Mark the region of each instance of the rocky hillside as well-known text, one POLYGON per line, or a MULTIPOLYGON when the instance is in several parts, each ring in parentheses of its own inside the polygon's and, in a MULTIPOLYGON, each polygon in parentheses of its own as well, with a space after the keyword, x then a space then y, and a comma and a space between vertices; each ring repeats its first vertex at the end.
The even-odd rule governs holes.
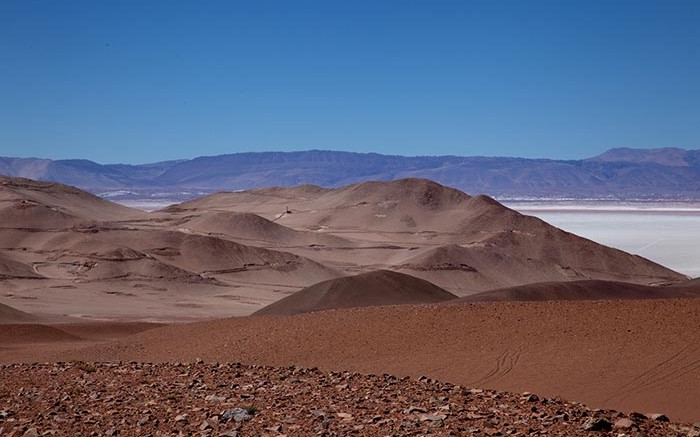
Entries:
POLYGON ((336 436, 472 435, 489 436, 516 435, 592 435, 699 436, 700 427, 672 423, 662 414, 623 413, 607 410, 592 410, 580 404, 539 397, 530 393, 517 394, 462 387, 424 378, 414 379, 343 372, 330 372, 296 367, 280 368, 199 362, 195 364, 94 364, 75 362, 64 364, 13 365, 0 367, 0 435, 34 437, 42 435, 136 435, 263 436, 307 435, 336 436))

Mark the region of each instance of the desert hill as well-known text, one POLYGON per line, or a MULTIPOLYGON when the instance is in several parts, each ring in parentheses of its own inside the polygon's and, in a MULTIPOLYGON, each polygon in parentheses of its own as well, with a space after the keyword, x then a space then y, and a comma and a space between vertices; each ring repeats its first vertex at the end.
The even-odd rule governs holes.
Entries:
POLYGON ((306 231, 294 230, 252 213, 239 213, 227 211, 208 211, 178 223, 176 227, 197 231, 211 235, 224 236, 236 240, 245 241, 255 245, 256 243, 280 246, 288 245, 305 246, 322 245, 349 246, 354 245, 352 241, 339 237, 306 231))
POLYGON ((332 309, 384 305, 395 305, 429 303, 434 303, 448 301, 456 298, 456 296, 426 281, 407 275, 390 271, 380 270, 347 277, 337 278, 321 282, 305 288, 258 311, 254 315, 288 315, 332 309))
POLYGON ((50 229, 71 227, 95 221, 114 221, 131 219, 141 216, 141 212, 113 203, 79 189, 58 183, 37 181, 26 179, 0 176, 0 227, 9 228, 50 229))
POLYGON ((33 315, 16 309, 6 305, 0 303, 0 324, 30 323, 35 322, 39 320, 39 318, 33 315))
POLYGON ((14 278, 37 279, 43 278, 42 276, 35 272, 32 267, 17 260, 13 257, 4 253, 0 252, 0 280, 5 279, 14 278))
POLYGON ((700 332, 696 329, 700 314, 700 299, 647 299, 642 300, 476 303, 413 306, 409 305, 341 309, 288 316, 263 316, 236 318, 158 328, 105 345, 38 359, 64 361, 68 359, 164 362, 204 360, 221 362, 236 361, 261 365, 319 367, 324 370, 343 369, 368 373, 418 376, 424 375, 468 387, 478 387, 519 392, 526 391, 580 401, 599 408, 614 408, 626 411, 662 412, 675 420, 700 421, 696 406, 700 400, 700 332))
MULTIPOLYGON (((645 259, 561 231, 536 218, 520 214, 485 196, 475 196, 423 179, 404 179, 387 182, 365 182, 334 189, 305 185, 289 188, 270 188, 215 194, 152 213, 130 210, 69 186, 6 177, 0 187, 0 216, 5 213, 0 230, 0 277, 18 309, 31 313, 99 319, 162 322, 249 314, 318 282, 381 270, 407 274, 430 282, 458 296, 532 283, 579 280, 613 280, 645 285, 681 282, 688 278, 645 259)), ((392 303, 391 299, 375 303, 392 303)))
POLYGON ((535 282, 597 279, 649 284, 679 281, 687 278, 644 258, 607 247, 558 229, 536 218, 521 214, 486 196, 470 196, 458 190, 420 179, 405 179, 388 182, 367 182, 330 190, 323 190, 308 186, 214 194, 176 206, 171 210, 190 214, 205 210, 247 211, 273 220, 279 224, 301 231, 311 231, 364 241, 366 246, 358 250, 316 254, 306 251, 296 253, 357 271, 371 271, 379 268, 396 270, 423 278, 454 293, 463 295, 485 290, 535 282), (366 247, 373 244, 377 247, 373 250, 366 247))
POLYGON ((658 286, 649 286, 612 281, 590 280, 577 281, 538 283, 524 285, 503 289, 491 290, 460 298, 453 302, 534 301, 584 300, 641 299, 695 298, 700 297, 700 285, 691 286, 690 284, 682 283, 677 286, 668 287, 658 286))

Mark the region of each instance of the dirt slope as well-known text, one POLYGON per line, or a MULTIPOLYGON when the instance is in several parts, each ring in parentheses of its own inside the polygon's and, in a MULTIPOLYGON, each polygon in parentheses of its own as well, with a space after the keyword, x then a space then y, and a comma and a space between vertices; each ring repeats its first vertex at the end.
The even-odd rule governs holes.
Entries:
POLYGON ((284 366, 292 364, 400 375, 426 375, 466 386, 473 386, 520 392, 527 391, 581 401, 596 407, 609 407, 623 410, 660 411, 677 420, 700 420, 696 406, 700 404, 700 316, 700 299, 672 300, 580 301, 556 302, 468 303, 451 305, 374 307, 327 311, 284 317, 260 317, 238 318, 155 329, 120 341, 112 345, 54 357, 59 360, 71 358, 94 360, 192 361, 198 358, 284 366))
POLYGON ((289 315, 331 309, 385 305, 398 305, 441 302, 453 300, 456 296, 426 281, 407 275, 391 271, 379 270, 354 276, 337 278, 322 282, 303 289, 268 306, 253 314, 258 315, 289 315))
POLYGON ((574 300, 640 299, 700 298, 700 286, 691 286, 657 287, 610 281, 588 280, 581 281, 537 283, 503 289, 491 290, 460 298, 456 301, 467 302, 520 301, 574 300))
POLYGON ((0 227, 7 228, 54 229, 83 225, 93 221, 115 221, 133 219, 144 216, 142 212, 113 203, 79 189, 58 183, 36 181, 28 179, 0 176, 0 227))
POLYGON ((33 315, 16 309, 12 307, 0 303, 0 324, 34 323, 39 320, 39 317, 33 315))

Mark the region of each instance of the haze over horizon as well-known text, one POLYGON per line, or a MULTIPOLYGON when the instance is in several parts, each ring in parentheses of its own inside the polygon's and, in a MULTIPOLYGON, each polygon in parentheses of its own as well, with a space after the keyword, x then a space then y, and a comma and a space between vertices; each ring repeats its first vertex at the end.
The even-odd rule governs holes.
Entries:
POLYGON ((564 159, 590 158, 612 147, 679 147, 691 149, 699 146, 700 59, 696 52, 700 42, 700 3, 689 1, 659 2, 468 2, 429 3, 425 2, 354 2, 350 4, 309 2, 227 3, 98 3, 79 1, 64 3, 10 1, 0 4, 0 96, 0 155, 57 159, 83 158, 102 163, 140 163, 242 152, 324 149, 414 156, 418 155, 509 156, 564 159))

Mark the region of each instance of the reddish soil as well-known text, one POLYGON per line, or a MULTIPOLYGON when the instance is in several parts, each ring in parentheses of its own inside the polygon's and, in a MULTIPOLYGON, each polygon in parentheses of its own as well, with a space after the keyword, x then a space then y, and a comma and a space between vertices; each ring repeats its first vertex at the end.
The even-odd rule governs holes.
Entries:
POLYGON ((152 435, 248 436, 319 435, 323 436, 432 435, 438 436, 459 435, 497 436, 551 435, 556 436, 586 435, 696 436, 700 430, 692 425, 670 423, 638 413, 627 414, 606 410, 591 410, 579 404, 527 394, 515 394, 468 388, 426 379, 401 379, 387 375, 366 375, 344 372, 325 372, 295 367, 277 368, 231 364, 89 364, 77 362, 65 364, 15 365, 0 367, 0 434, 12 436, 65 435, 152 435))

